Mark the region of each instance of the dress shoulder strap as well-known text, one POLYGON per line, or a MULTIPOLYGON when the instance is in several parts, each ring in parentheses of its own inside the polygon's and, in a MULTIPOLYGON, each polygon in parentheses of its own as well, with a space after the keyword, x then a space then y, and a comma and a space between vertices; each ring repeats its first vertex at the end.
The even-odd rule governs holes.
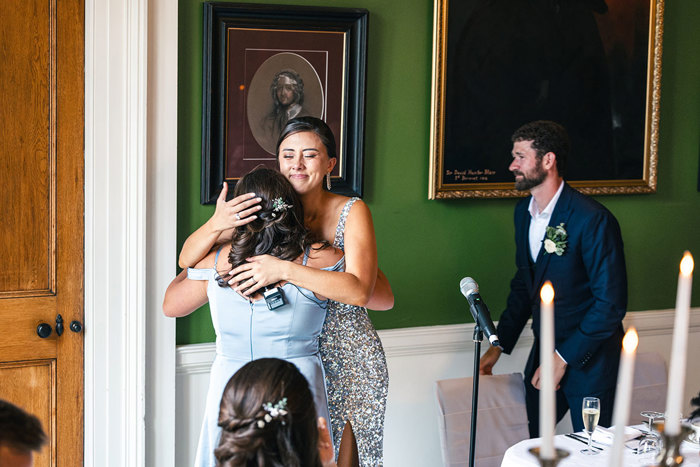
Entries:
POLYGON ((360 199, 359 197, 351 197, 345 204, 342 209, 336 230, 333 246, 340 249, 344 251, 344 233, 346 220, 350 210, 352 206, 356 201, 360 199))
POLYGON ((218 258, 222 249, 224 245, 222 245, 217 251, 215 257, 215 262, 213 268, 187 268, 187 275, 188 279, 193 280, 209 280, 210 277, 217 275, 217 266, 218 258))
POLYGON ((214 269, 217 270, 217 268, 218 258, 220 253, 223 248, 224 245, 222 245, 217 251, 215 257, 214 269))
POLYGON ((310 246, 306 246, 304 253, 302 265, 306 266, 309 258, 310 246))
POLYGON ((191 280, 209 280, 211 273, 211 269, 207 269, 187 268, 187 278, 191 280))

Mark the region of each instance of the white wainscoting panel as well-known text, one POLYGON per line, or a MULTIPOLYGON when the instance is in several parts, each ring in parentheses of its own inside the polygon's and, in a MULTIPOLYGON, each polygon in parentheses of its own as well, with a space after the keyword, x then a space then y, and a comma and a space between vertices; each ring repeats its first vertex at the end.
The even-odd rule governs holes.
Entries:
MULTIPOLYGON (((469 376, 473 374, 473 324, 422 327, 378 331, 386 352, 390 378, 389 391, 385 428, 384 457, 386 467, 411 467, 442 466, 442 461, 438 431, 438 417, 434 385, 436 380, 469 376)), ((192 465, 202 420, 208 381, 208 373, 215 354, 214 343, 180 346, 177 351, 176 466, 187 467, 192 465)), ((627 313, 624 327, 635 326, 640 334, 640 352, 659 352, 668 362, 673 323, 673 310, 627 313)), ((533 340, 528 324, 511 356, 503 355, 494 369, 498 374, 522 372, 533 340)), ((691 311, 688 355, 700 355, 700 308, 691 311)), ((685 397, 687 401, 700 390, 700 373, 695 360, 689 357, 685 397)), ((571 430, 568 417, 558 425, 558 433, 571 430)), ((489 345, 484 341, 482 351, 489 345)))

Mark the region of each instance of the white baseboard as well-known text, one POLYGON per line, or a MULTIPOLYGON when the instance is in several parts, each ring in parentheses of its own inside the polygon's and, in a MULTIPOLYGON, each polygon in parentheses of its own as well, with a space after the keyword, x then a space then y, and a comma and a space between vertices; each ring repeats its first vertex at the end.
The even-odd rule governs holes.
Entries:
MULTIPOLYGON (((384 456, 386 467, 442 466, 434 391, 434 382, 441 379, 472 376, 473 362, 473 324, 450 325, 384 330, 378 332, 386 353, 390 379, 385 430, 384 456)), ((192 464, 202 418, 210 367, 215 355, 215 347, 213 343, 179 346, 177 350, 177 362, 176 465, 184 467, 192 464)), ((660 353, 668 362, 674 310, 648 310, 650 311, 628 313, 624 323, 626 327, 635 326, 640 336, 640 351, 660 353)), ((497 373, 522 372, 533 338, 528 324, 511 355, 502 357, 496 368, 497 373)), ((690 322, 689 355, 700 354, 700 338, 693 339, 692 334, 700 334, 700 309, 692 309, 690 322)), ((700 372, 687 372, 686 397, 688 401, 700 388, 700 372)))

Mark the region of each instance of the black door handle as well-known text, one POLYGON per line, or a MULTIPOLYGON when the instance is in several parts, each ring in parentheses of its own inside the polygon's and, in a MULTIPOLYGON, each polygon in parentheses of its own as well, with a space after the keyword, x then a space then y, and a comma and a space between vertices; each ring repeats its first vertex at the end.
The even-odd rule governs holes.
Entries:
POLYGON ((40 323, 37 327, 37 331, 36 329, 37 335, 41 338, 45 338, 49 337, 52 332, 52 326, 47 323, 40 323))
POLYGON ((56 327, 55 327, 57 335, 60 337, 64 331, 63 320, 62 316, 59 313, 56 318, 56 327))
MULTIPOLYGON (((46 323, 40 323, 37 327, 37 335, 41 338, 46 338, 50 336, 53 330, 50 324, 46 323)), ((60 313, 56 318, 56 324, 55 329, 58 336, 62 335, 64 331, 64 321, 60 313)), ((81 332, 83 328, 81 323, 77 320, 73 320, 69 326, 70 330, 76 333, 81 332)))
POLYGON ((70 324, 70 328, 72 332, 78 333, 82 331, 82 325, 79 321, 75 320, 73 320, 70 324))

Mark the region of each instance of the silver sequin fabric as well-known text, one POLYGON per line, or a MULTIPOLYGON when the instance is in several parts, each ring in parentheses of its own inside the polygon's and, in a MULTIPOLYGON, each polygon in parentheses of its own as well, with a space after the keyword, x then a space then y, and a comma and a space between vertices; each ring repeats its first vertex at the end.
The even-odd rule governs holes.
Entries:
MULTIPOLYGON (((360 463, 362 467, 383 466, 383 433, 388 385, 388 372, 383 347, 364 307, 353 306, 329 300, 326 317, 320 339, 320 352, 325 371, 330 418, 337 456, 343 430, 346 422, 350 422, 356 439, 360 463)), ((344 236, 345 222, 351 207, 359 198, 350 199, 343 208, 336 231, 334 246, 344 251, 344 236)))

